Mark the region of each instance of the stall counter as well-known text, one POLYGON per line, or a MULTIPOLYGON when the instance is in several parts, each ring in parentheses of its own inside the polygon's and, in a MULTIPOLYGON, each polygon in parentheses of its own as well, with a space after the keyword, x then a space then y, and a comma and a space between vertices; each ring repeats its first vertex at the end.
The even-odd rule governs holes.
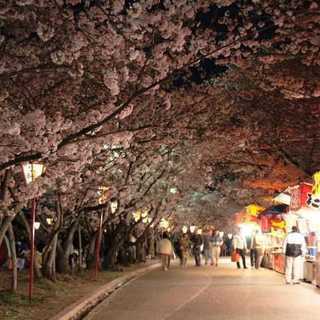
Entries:
POLYGON ((280 252, 277 251, 272 253, 273 259, 273 270, 275 270, 277 272, 284 274, 285 272, 285 255, 281 252, 280 252))

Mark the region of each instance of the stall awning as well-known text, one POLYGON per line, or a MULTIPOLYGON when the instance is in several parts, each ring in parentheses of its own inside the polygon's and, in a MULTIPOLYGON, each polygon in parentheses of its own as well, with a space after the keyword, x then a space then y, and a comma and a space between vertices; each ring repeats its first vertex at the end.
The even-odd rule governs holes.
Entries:
POLYGON ((268 215, 274 215, 287 213, 289 209, 289 206, 285 204, 278 204, 270 207, 261 212, 259 216, 268 215))
POLYGON ((289 206, 291 202, 291 198, 290 194, 283 192, 281 193, 280 193, 275 197, 273 198, 274 202, 281 204, 284 204, 289 206))

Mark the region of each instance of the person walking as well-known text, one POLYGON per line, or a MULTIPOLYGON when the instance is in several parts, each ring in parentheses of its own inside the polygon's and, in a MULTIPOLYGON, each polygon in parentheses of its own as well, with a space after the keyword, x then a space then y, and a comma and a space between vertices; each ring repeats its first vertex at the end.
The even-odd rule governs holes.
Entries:
POLYGON ((219 230, 216 230, 214 235, 212 239, 212 257, 214 265, 217 267, 218 265, 221 252, 221 247, 223 243, 223 240, 220 234, 219 230))
POLYGON ((212 266, 213 264, 212 247, 212 230, 210 230, 205 234, 203 236, 203 249, 205 261, 205 265, 207 265, 210 260, 212 266))
POLYGON ((226 252, 226 256, 231 256, 232 249, 232 245, 233 235, 230 233, 229 233, 226 238, 225 240, 226 252))
POLYGON ((293 284, 299 284, 302 276, 302 262, 303 264, 302 257, 307 253, 306 242, 304 236, 298 232, 298 228, 294 225, 291 232, 287 236, 284 241, 283 246, 283 253, 285 254, 286 258, 285 276, 286 284, 291 284, 293 281, 293 284))
POLYGON ((250 252, 251 268, 256 267, 254 268, 259 269, 261 264, 263 253, 265 249, 265 244, 264 237, 261 232, 261 231, 256 230, 253 234, 251 239, 250 252))
POLYGON ((203 243, 202 234, 202 230, 200 229, 199 228, 194 236, 193 234, 192 240, 191 238, 193 245, 193 253, 195 260, 195 265, 199 267, 201 266, 201 248, 203 243))
POLYGON ((189 248, 189 243, 190 243, 188 234, 186 233, 182 233, 181 238, 180 236, 179 242, 181 257, 180 263, 181 267, 186 267, 187 263, 187 260, 189 248))
POLYGON ((167 271, 168 270, 170 266, 170 262, 171 256, 173 253, 173 247, 171 242, 169 239, 169 235, 165 232, 164 231, 162 240, 160 240, 159 245, 159 253, 161 257, 162 269, 163 271, 167 271))
MULTIPOLYGON (((232 241, 233 249, 242 259, 243 268, 246 269, 247 269, 246 264, 246 260, 245 253, 246 255, 247 245, 246 240, 240 233, 240 229, 235 236, 233 238, 233 243, 232 241)), ((239 269, 241 268, 240 261, 236 261, 238 270, 239 269)))

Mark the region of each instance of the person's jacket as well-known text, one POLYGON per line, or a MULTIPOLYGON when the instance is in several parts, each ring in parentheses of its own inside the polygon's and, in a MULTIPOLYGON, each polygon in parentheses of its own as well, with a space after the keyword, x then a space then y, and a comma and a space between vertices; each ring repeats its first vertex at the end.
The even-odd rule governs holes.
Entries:
POLYGON ((208 250, 212 248, 212 236, 208 234, 206 234, 203 236, 203 240, 204 250, 208 250))
POLYGON ((223 243, 223 239, 221 238, 219 234, 218 235, 214 235, 212 238, 212 246, 216 247, 220 247, 223 243))
POLYGON ((195 235, 194 235, 192 239, 193 245, 195 247, 196 247, 200 248, 203 243, 203 240, 201 235, 199 234, 195 235))
POLYGON ((265 247, 265 240, 264 236, 260 234, 257 234, 253 236, 251 240, 251 244, 250 248, 253 249, 264 249, 265 247))
POLYGON ((286 256, 293 257, 297 257, 306 254, 307 250, 306 246, 306 242, 304 236, 298 232, 292 232, 287 235, 287 236, 284 241, 283 246, 283 252, 286 256))
POLYGON ((159 254, 167 255, 171 255, 173 253, 173 249, 171 241, 168 239, 161 239, 159 243, 159 254))
POLYGON ((187 252, 189 248, 189 239, 187 235, 182 235, 180 239, 179 240, 180 250, 184 252, 187 252))
POLYGON ((245 238, 239 235, 235 235, 233 239, 232 244, 234 249, 245 250, 247 249, 247 245, 246 240, 245 238))

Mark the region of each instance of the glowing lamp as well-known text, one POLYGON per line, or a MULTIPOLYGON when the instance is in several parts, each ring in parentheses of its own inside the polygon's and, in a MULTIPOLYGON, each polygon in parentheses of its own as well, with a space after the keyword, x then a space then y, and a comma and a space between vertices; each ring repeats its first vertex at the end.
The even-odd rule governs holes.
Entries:
POLYGON ((169 221, 164 218, 163 217, 160 221, 160 227, 164 229, 168 229, 169 227, 169 221))
POLYGON ((195 232, 196 228, 197 227, 193 225, 191 226, 190 227, 190 232, 193 233, 195 232))
POLYGON ((173 187, 172 188, 171 187, 169 191, 171 192, 169 193, 176 194, 177 192, 177 188, 173 187))
POLYGON ((49 217, 45 219, 47 220, 46 221, 48 225, 52 225, 53 221, 53 218, 49 217))
POLYGON ((30 184, 43 174, 45 170, 45 166, 43 164, 37 163, 26 163, 22 165, 24 177, 27 184, 30 184))
POLYGON ((34 224, 34 229, 37 230, 40 228, 40 222, 36 221, 34 224))
POLYGON ((141 216, 141 212, 142 211, 138 210, 132 213, 132 214, 135 221, 136 222, 138 222, 140 220, 141 216))
POLYGON ((188 227, 184 225, 182 228, 182 231, 184 234, 187 233, 188 229, 188 227))
POLYGON ((244 224, 240 224, 239 226, 240 228, 240 232, 243 237, 248 237, 252 235, 253 231, 257 230, 258 228, 259 227, 253 224, 245 223, 244 224))
POLYGON ((99 204, 103 204, 104 203, 108 200, 109 196, 109 189, 111 188, 104 186, 100 186, 97 192, 98 197, 99 195, 98 202, 99 204))
POLYGON ((144 218, 146 218, 148 215, 148 210, 147 209, 145 210, 141 213, 141 217, 144 218))
POLYGON ((116 200, 112 201, 111 200, 110 205, 111 213, 115 213, 118 207, 118 201, 116 200))

